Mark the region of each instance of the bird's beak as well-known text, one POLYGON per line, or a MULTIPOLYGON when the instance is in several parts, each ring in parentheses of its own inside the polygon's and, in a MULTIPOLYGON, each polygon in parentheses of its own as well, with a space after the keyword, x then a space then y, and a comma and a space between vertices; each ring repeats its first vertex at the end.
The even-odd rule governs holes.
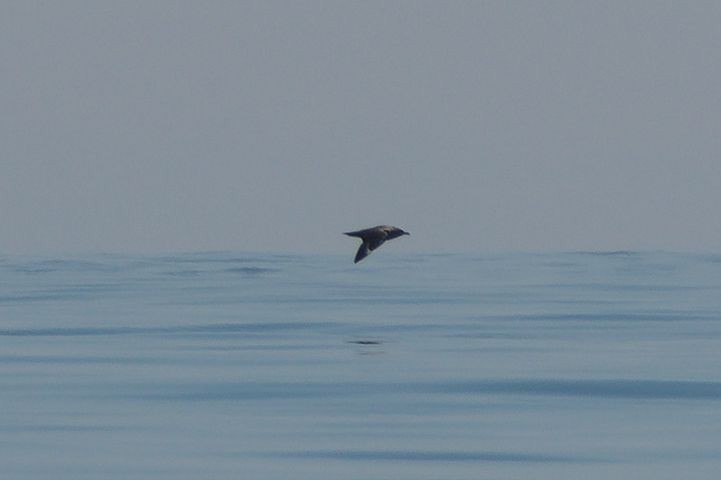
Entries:
POLYGON ((410 235, 410 233, 408 232, 404 232, 405 235, 410 235))

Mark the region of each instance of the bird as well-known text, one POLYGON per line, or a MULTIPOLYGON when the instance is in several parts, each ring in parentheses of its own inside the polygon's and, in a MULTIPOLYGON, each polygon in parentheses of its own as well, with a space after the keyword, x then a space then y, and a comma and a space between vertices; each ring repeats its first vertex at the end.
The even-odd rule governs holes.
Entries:
POLYGON ((405 235, 411 234, 395 226, 379 225, 371 228, 350 232, 345 232, 344 234, 352 237, 356 237, 362 239, 362 243, 359 248, 354 259, 354 263, 357 263, 363 259, 380 246, 386 241, 405 235))

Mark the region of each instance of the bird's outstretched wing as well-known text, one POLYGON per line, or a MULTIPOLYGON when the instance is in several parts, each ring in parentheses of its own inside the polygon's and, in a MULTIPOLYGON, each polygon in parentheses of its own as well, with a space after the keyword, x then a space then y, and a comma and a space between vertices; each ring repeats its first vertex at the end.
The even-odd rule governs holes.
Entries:
POLYGON ((369 234, 374 231, 376 227, 372 227, 374 228, 369 228, 361 230, 349 232, 345 232, 344 234, 352 237, 364 238, 369 234))
POLYGON ((360 246, 356 254, 354 261, 354 263, 357 263, 366 257, 370 252, 367 242, 363 242, 360 246))

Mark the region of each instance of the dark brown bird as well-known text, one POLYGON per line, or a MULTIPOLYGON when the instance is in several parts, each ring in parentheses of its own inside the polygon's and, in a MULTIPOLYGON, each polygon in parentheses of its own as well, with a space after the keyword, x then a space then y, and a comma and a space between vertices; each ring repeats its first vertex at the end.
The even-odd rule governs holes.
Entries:
POLYGON ((346 235, 361 238, 362 242, 356 254, 354 263, 357 263, 363 259, 380 246, 386 241, 405 235, 410 235, 409 233, 397 227, 384 225, 374 227, 357 231, 343 233, 346 235))

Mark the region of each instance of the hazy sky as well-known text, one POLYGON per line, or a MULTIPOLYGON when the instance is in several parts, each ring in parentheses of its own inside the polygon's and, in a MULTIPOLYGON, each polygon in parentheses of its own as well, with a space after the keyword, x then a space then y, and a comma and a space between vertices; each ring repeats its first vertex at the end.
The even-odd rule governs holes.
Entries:
POLYGON ((0 253, 108 251, 225 250, 355 253, 356 242, 340 232, 383 223, 395 224, 413 233, 391 248, 409 252, 626 249, 721 250, 721 2, 643 1, 351 2, 1 1, 0 9, 0 253))

